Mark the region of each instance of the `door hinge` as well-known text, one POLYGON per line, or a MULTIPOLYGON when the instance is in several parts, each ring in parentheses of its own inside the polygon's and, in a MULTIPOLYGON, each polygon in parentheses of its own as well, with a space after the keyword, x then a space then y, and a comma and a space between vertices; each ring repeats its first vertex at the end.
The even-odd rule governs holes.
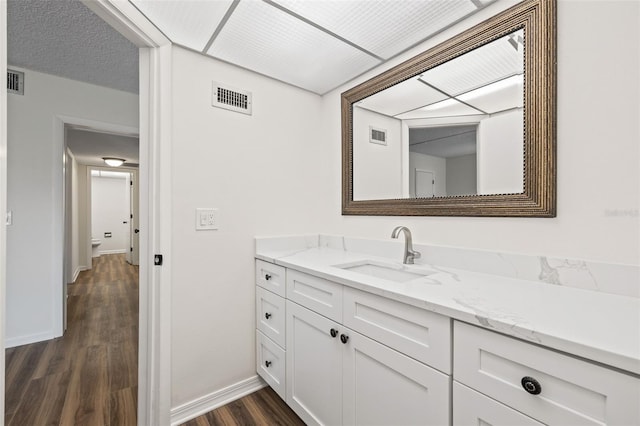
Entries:
POLYGON ((132 219, 133 218, 133 214, 130 214, 130 218, 132 219))
POLYGON ((163 255, 161 254, 155 254, 154 257, 154 265, 157 266, 161 266, 163 263, 163 255))
POLYGON ((130 186, 133 186, 133 183, 131 179, 130 182, 130 186))
POLYGON ((133 252, 133 247, 130 247, 130 252, 133 252))

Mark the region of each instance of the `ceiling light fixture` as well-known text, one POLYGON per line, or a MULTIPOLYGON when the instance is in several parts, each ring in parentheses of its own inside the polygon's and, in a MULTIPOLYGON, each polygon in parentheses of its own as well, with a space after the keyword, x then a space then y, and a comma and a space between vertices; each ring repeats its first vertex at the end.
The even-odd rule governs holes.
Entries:
POLYGON ((124 159, 115 158, 107 157, 103 157, 104 162, 108 165, 112 167, 118 167, 122 165, 125 161, 124 159))

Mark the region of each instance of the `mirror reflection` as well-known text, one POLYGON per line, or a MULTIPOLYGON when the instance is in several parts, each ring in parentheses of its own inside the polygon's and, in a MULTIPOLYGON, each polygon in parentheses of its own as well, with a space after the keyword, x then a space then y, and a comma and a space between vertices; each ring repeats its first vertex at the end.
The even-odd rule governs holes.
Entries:
POLYGON ((507 194, 523 192, 523 135, 524 30, 518 30, 353 104, 353 200, 445 197, 463 195, 507 194))

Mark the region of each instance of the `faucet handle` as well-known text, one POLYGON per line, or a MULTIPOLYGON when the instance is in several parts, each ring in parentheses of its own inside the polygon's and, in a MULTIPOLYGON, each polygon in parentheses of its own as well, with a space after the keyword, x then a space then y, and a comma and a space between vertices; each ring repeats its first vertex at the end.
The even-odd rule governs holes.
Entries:
POLYGON ((414 259, 418 259, 421 258, 421 253, 417 251, 412 251, 412 254, 414 259))

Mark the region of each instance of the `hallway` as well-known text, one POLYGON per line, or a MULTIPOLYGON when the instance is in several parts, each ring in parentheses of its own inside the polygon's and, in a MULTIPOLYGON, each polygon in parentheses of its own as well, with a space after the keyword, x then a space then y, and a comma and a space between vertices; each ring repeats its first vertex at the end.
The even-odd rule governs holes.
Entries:
POLYGON ((6 380, 5 425, 135 425, 137 405, 138 325, 138 267, 126 264, 124 253, 93 258, 93 270, 81 272, 75 283, 68 286, 68 325, 64 336, 57 339, 6 349, 6 380))

